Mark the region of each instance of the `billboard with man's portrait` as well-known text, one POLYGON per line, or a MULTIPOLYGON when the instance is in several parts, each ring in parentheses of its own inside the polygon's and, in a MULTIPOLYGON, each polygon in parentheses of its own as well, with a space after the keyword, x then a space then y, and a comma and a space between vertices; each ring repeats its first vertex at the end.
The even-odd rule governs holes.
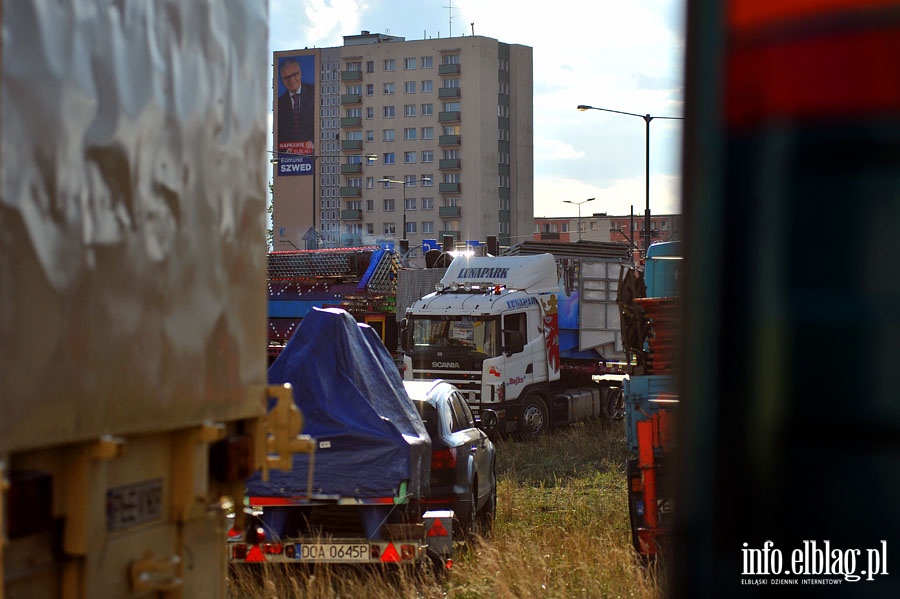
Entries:
POLYGON ((280 56, 277 61, 275 77, 277 98, 275 110, 276 128, 277 175, 284 176, 307 175, 312 174, 315 136, 316 95, 315 82, 317 73, 314 54, 280 56))

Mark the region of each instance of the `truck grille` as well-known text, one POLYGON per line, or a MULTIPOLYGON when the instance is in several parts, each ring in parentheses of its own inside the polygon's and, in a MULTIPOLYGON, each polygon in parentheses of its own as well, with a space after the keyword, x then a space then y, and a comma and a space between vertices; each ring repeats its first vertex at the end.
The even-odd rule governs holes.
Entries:
POLYGON ((415 380, 427 380, 442 379, 456 386, 467 400, 471 408, 476 412, 476 406, 481 403, 481 375, 480 371, 440 370, 413 369, 413 376, 415 380))

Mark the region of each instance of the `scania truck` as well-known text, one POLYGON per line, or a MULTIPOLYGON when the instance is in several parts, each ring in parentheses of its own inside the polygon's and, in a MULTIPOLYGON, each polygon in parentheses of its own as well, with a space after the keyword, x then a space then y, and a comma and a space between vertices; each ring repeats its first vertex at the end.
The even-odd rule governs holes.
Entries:
POLYGON ((401 328, 405 379, 446 379, 462 390, 474 412, 487 408, 497 411, 500 422, 499 431, 525 438, 539 436, 552 427, 607 415, 613 417, 620 416, 621 384, 626 365, 621 361, 618 310, 615 299, 625 251, 601 258, 566 259, 548 253, 481 257, 456 256, 433 292, 413 303, 407 310, 401 328))

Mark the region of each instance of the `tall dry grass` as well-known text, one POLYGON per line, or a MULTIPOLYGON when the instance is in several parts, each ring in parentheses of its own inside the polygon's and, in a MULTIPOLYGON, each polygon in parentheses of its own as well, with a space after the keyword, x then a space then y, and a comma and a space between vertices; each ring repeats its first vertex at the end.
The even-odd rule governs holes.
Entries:
POLYGON ((485 597, 518 598, 614 597, 652 599, 665 595, 665 573, 661 565, 648 567, 640 562, 631 547, 626 498, 624 463, 627 456, 622 423, 594 422, 559 430, 533 443, 498 442, 498 514, 492 538, 475 542, 469 550, 458 554, 449 577, 439 582, 428 573, 404 571, 379 572, 368 570, 314 568, 307 571, 270 569, 261 580, 243 576, 229 583, 233 597, 268 598, 272 597, 409 599, 472 599, 485 597))

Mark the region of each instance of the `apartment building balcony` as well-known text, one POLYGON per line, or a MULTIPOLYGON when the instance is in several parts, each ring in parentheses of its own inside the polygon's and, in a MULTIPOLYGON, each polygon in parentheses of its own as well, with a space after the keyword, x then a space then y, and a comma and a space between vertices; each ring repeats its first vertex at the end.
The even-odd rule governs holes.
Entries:
POLYGON ((362 71, 341 71, 341 82, 347 82, 362 81, 362 71))
POLYGON ((439 159, 439 170, 457 170, 461 168, 461 159, 457 158, 453 159, 439 159))
POLYGON ((362 197, 361 188, 357 187, 340 187, 340 196, 343 198, 358 197, 362 197))
POLYGON ((439 146, 455 146, 460 145, 461 141, 461 135, 439 135, 439 146))
POLYGON ((441 206, 438 210, 440 217, 445 218, 457 218, 461 217, 461 206, 441 206))
POLYGON ((341 174, 355 174, 362 173, 362 163, 354 163, 352 164, 341 164, 341 174))
POLYGON ((341 140, 341 147, 342 151, 362 150, 362 140, 341 140))
POLYGON ((341 105, 345 105, 362 104, 362 94, 341 94, 341 105))
POLYGON ((362 220, 362 210, 341 210, 341 221, 347 221, 362 220))
POLYGON ((340 126, 343 128, 357 128, 362 126, 362 121, 361 117, 341 117, 340 122, 340 126))
POLYGON ((461 111, 440 111, 439 114, 439 122, 444 123, 455 122, 459 122, 461 119, 461 111))
POLYGON ((461 88, 456 87, 452 88, 439 88, 438 97, 442 99, 453 98, 458 98, 461 96, 460 89, 461 88))
POLYGON ((439 67, 439 75, 455 75, 461 73, 461 64, 440 64, 439 67))
POLYGON ((461 183, 443 183, 443 182, 439 184, 439 193, 460 193, 461 187, 461 183))

